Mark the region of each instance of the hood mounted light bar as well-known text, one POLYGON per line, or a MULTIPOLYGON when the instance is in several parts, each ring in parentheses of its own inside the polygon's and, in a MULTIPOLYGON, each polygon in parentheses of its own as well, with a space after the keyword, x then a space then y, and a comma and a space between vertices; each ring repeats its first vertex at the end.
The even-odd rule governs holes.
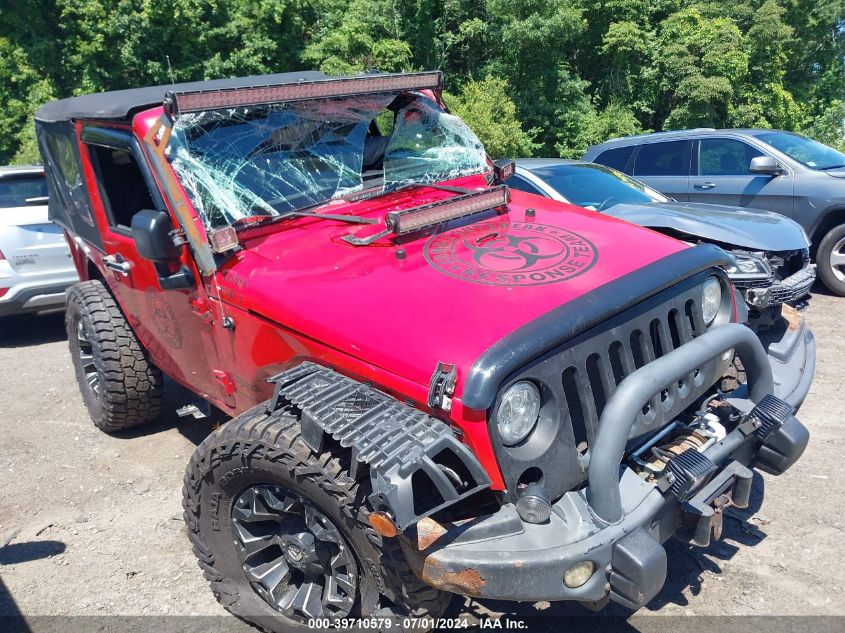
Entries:
POLYGON ((443 76, 440 70, 414 73, 380 74, 332 78, 292 83, 216 90, 179 92, 170 91, 165 95, 164 105, 165 111, 171 118, 184 113, 321 98, 341 97, 400 91, 441 90, 443 86, 443 76))
POLYGON ((385 219, 386 231, 362 238, 352 235, 347 235, 343 238, 347 243, 357 246, 368 245, 392 233, 398 236, 406 235, 427 227, 504 206, 510 201, 509 187, 502 185, 493 188, 456 196, 432 203, 400 211, 388 213, 385 219))

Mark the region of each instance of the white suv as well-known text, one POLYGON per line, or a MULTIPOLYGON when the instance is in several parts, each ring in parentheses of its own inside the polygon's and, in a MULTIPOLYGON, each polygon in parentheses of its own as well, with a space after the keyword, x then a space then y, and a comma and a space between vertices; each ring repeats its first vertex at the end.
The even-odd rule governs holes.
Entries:
POLYGON ((0 317, 14 314, 64 309, 65 289, 75 283, 78 279, 62 229, 48 220, 47 187, 43 166, 0 166, 0 317))

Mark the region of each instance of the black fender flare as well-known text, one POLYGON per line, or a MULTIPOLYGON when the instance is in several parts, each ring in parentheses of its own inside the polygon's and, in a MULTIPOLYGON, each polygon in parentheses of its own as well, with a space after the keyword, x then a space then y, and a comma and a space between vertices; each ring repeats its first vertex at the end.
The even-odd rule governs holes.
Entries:
POLYGON ((268 403, 268 411, 274 411, 286 401, 299 412, 303 439, 313 451, 319 452, 327 434, 351 453, 350 476, 358 478, 363 464, 368 467, 372 489, 369 500, 374 509, 388 512, 399 530, 404 530, 421 519, 453 505, 490 486, 490 478, 470 449, 459 440, 449 425, 368 385, 363 384, 326 367, 310 362, 303 363, 267 379, 275 385, 273 396, 268 403))

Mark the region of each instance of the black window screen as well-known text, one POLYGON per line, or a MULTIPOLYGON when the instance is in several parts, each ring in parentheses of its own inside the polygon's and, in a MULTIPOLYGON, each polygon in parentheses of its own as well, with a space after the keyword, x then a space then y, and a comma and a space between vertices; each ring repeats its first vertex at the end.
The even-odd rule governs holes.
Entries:
POLYGON ((689 175, 691 147, 692 141, 669 141, 665 142, 649 143, 641 146, 635 160, 634 176, 685 176, 689 175))
POLYGON ((100 190, 112 225, 118 227, 129 229, 134 215, 141 210, 155 208, 142 173, 131 151, 101 146, 90 145, 89 148, 94 165, 100 190))
POLYGON ((93 216, 90 199, 86 188, 82 181, 75 125, 69 121, 50 123, 36 120, 36 130, 41 154, 44 162, 46 179, 48 184, 48 213, 50 220, 69 230, 73 234, 84 239, 87 244, 102 251, 102 241, 93 216))

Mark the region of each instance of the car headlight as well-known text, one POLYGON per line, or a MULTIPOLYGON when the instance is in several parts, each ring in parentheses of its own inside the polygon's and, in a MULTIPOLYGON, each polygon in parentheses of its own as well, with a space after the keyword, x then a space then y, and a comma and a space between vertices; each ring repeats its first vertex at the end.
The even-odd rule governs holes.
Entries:
POLYGON ((719 311, 722 299, 722 285, 718 278, 712 276, 707 278, 703 285, 702 314, 705 323, 708 327, 714 320, 719 311))
POLYGON ((759 256, 748 253, 740 253, 734 252, 732 254, 735 264, 725 268, 731 278, 745 278, 749 275, 757 276, 767 278, 771 275, 771 269, 764 257, 759 256))
POLYGON ((509 445, 517 444, 527 437, 536 424, 539 414, 541 401, 539 391, 533 383, 526 381, 520 381, 511 386, 504 394, 496 411, 496 422, 498 430, 504 444, 509 445))

